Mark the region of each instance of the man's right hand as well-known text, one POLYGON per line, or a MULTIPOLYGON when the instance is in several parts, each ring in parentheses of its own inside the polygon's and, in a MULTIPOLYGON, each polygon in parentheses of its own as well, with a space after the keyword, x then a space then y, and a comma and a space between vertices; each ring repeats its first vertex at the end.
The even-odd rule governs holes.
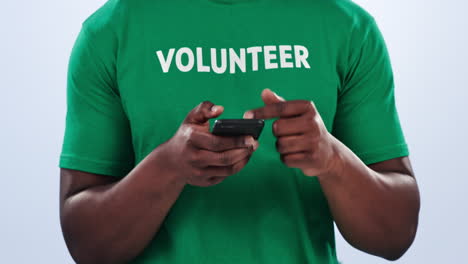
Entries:
POLYGON ((258 141, 251 136, 221 136, 213 135, 209 130, 209 119, 218 117, 224 110, 222 106, 216 106, 209 101, 205 101, 189 112, 174 136, 169 140, 160 146, 159 152, 160 158, 164 161, 165 167, 170 169, 182 180, 187 184, 204 187, 214 185, 219 183, 229 176, 239 172, 248 162, 252 154, 258 147, 258 141))

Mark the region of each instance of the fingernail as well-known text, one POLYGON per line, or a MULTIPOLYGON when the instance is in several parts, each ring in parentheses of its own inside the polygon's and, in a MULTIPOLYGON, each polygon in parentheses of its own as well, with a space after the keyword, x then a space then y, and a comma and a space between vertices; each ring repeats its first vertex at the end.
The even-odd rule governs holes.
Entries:
POLYGON ((216 105, 215 105, 211 107, 211 111, 214 112, 216 112, 219 108, 220 110, 220 107, 216 105))
POLYGON ((246 119, 252 119, 253 117, 253 113, 249 111, 248 111, 244 113, 243 118, 246 119))
POLYGON ((245 139, 245 145, 248 146, 253 146, 255 142, 254 138, 251 136, 247 136, 245 139))
POLYGON ((275 96, 279 99, 284 100, 284 98, 280 96, 274 92, 273 92, 275 96))

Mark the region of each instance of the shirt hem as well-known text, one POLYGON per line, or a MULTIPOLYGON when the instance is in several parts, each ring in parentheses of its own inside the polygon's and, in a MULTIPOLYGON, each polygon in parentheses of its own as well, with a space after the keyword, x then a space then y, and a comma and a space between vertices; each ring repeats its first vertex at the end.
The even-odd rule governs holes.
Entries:
POLYGON ((91 173, 111 176, 118 177, 124 177, 131 170, 131 166, 127 165, 123 163, 118 163, 100 160, 93 160, 75 156, 62 154, 60 157, 58 167, 63 168, 77 170, 91 173))
POLYGON ((407 144, 405 143, 400 143, 402 144, 392 145, 378 149, 374 151, 370 151, 358 153, 355 154, 367 165, 384 161, 391 159, 407 156, 409 155, 409 149, 407 144))

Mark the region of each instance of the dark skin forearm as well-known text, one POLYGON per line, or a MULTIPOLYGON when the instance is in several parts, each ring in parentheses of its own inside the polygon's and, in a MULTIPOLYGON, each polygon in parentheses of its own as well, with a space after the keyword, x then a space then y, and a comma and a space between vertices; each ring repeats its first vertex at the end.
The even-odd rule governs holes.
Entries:
POLYGON ((167 214, 178 198, 185 185, 206 187, 221 183, 226 178, 240 171, 248 162, 252 154, 258 147, 258 142, 251 136, 241 136, 225 137, 213 135, 209 131, 209 119, 218 117, 225 109, 221 106, 215 106, 212 102, 204 101, 188 114, 175 134, 167 141, 157 147, 125 177, 118 181, 113 177, 66 169, 61 170, 60 212, 62 229, 67 246, 76 263, 96 263, 100 264, 113 263, 125 263, 139 255, 155 236, 159 230, 167 214))
MULTIPOLYGON (((185 184, 176 178, 170 171, 166 171, 157 158, 157 150, 149 155, 121 181, 110 183, 103 181, 102 185, 94 186, 73 194, 62 193, 67 199, 61 199, 62 205, 61 219, 64 236, 73 258, 79 263, 124 263, 133 258, 144 249, 157 232, 169 210, 177 199, 185 184)), ((91 177, 84 174, 73 177, 91 177)), ((74 184, 70 180, 62 184, 74 184)), ((62 179, 71 179, 71 177, 62 177, 62 179)))
POLYGON ((330 172, 319 176, 319 180, 326 197, 336 224, 345 239, 353 246, 368 253, 383 257, 390 260, 395 260, 402 256, 414 239, 418 222, 418 214, 420 205, 418 188, 408 158, 404 157, 367 166, 348 148, 336 140, 337 156, 335 164, 330 172))
POLYGON ((353 246, 366 252, 392 260, 401 257, 414 240, 418 221, 419 205, 419 192, 408 157, 395 158, 367 166, 347 147, 332 135, 327 129, 317 109, 312 101, 304 100, 292 100, 288 101, 266 88, 261 95, 266 106, 247 111, 243 118, 258 118, 262 119, 279 118, 272 124, 272 132, 277 137, 276 148, 280 155, 281 160, 286 166, 301 169, 305 176, 318 177, 335 221, 344 238, 353 246))

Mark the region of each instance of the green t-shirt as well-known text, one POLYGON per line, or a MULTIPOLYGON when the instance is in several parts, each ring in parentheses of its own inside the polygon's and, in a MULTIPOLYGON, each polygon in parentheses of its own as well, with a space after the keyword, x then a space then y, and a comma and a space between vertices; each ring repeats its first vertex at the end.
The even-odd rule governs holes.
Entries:
MULTIPOLYGON (((226 108, 220 118, 242 118, 244 111, 263 106, 260 94, 264 88, 270 88, 287 100, 302 99, 313 100, 329 131, 368 164, 408 155, 408 151, 395 107, 393 73, 384 40, 372 16, 349 0, 176 0, 110 0, 85 21, 71 54, 68 77, 66 126, 59 166, 94 173, 123 177, 155 148, 172 137, 189 111, 206 99, 226 108)), ((209 187, 186 186, 151 243, 132 263, 200 264, 259 263, 336 263, 333 219, 316 177, 305 176, 299 169, 288 167, 281 162, 271 127, 273 120, 266 120, 263 132, 259 139, 260 146, 244 169, 219 184, 209 187)))

